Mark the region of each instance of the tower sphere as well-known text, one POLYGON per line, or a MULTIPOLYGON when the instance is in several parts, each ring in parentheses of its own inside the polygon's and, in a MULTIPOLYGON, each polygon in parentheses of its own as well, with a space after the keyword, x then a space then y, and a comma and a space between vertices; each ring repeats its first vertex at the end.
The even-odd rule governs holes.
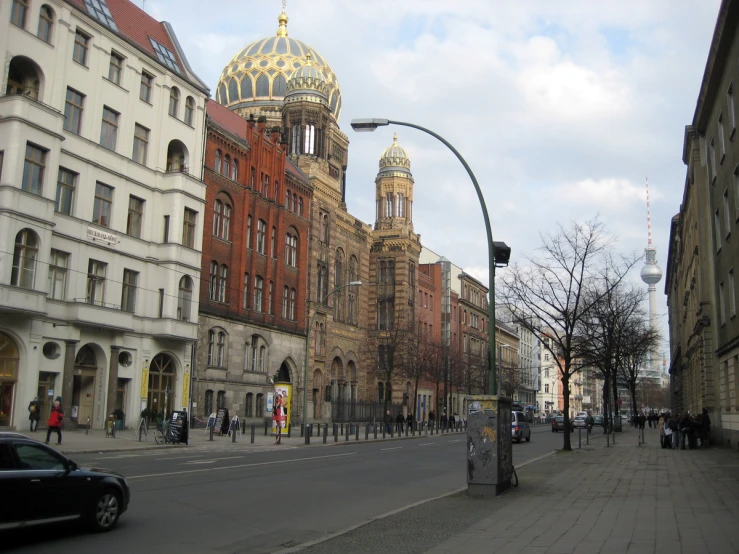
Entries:
POLYGON ((646 283, 650 285, 657 284, 661 280, 662 276, 662 271, 656 263, 654 264, 647 264, 642 267, 641 274, 641 279, 646 283))

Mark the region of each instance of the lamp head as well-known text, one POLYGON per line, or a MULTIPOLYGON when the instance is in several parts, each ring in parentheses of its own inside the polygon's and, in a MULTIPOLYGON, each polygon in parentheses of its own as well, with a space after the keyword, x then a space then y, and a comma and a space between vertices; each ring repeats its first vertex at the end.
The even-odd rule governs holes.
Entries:
POLYGON ((385 126, 389 125, 389 120, 385 119, 369 118, 363 119, 356 119, 352 120, 350 124, 354 131, 359 132, 371 132, 375 130, 378 126, 385 126))
POLYGON ((511 248, 504 242, 500 241, 493 241, 494 251, 494 260, 496 267, 503 267, 508 265, 510 257, 511 252, 511 248))
POLYGON ((362 286, 363 283, 360 281, 353 281, 348 283, 349 286, 362 286))

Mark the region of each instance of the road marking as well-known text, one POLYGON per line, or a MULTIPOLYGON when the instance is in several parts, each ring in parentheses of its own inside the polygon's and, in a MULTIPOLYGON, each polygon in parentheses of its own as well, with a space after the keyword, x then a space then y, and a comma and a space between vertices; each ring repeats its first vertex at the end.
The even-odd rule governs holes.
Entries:
POLYGON ((421 444, 417 445, 419 446, 423 446, 434 445, 437 443, 423 443, 421 444))
POLYGON ((281 460, 257 463, 236 465, 212 468, 207 468, 150 474, 130 476, 125 477, 128 481, 136 479, 143 479, 155 477, 159 477, 197 473, 206 471, 210 472, 233 469, 290 463, 316 460, 321 459, 341 457, 356 455, 357 452, 346 453, 331 455, 292 459, 288 460, 281 460))
POLYGON ((402 447, 393 447, 389 448, 384 448, 380 450, 382 451, 387 451, 391 450, 402 449, 402 447))
POLYGON ((462 442, 461 439, 457 439, 455 440, 451 440, 447 442, 451 443, 462 442))
POLYGON ((194 461, 183 462, 183 464, 207 464, 214 463, 218 460, 192 460, 194 461))

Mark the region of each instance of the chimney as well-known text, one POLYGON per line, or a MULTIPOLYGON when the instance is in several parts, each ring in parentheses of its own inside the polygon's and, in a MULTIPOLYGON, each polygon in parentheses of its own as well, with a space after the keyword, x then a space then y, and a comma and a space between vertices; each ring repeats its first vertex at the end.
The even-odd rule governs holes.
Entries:
POLYGON ((260 134, 265 132, 264 131, 266 126, 266 120, 267 122, 266 116, 260 116, 257 120, 257 129, 260 134))

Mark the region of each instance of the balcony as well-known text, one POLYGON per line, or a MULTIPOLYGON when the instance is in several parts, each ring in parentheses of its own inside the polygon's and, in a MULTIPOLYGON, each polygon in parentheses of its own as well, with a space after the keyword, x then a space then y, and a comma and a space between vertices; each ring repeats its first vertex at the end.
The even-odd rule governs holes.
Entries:
POLYGON ((6 185, 0 185, 0 206, 13 211, 17 214, 28 214, 28 219, 37 222, 40 220, 49 224, 54 221, 54 214, 55 204, 54 200, 28 192, 24 191, 17 187, 6 185))
POLYGON ((42 292, 6 285, 0 285, 0 312, 21 312, 31 314, 46 314, 46 292, 42 292))
POLYGON ((137 330, 157 338, 171 339, 193 341, 197 341, 197 331, 198 327, 197 322, 187 321, 165 318, 134 318, 137 330))
POLYGON ((23 122, 32 122, 34 126, 40 127, 52 133, 61 135, 63 126, 64 114, 52 107, 29 96, 21 94, 0 95, 0 129, 4 129, 4 132, 8 132, 9 127, 19 120, 23 122))

